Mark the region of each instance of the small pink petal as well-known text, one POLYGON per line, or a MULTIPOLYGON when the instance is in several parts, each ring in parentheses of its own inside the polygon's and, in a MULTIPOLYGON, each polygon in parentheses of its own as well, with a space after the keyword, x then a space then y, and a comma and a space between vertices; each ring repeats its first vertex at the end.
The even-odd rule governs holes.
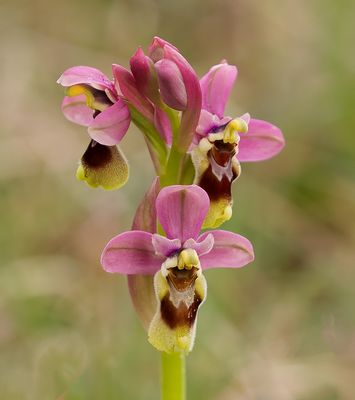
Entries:
POLYGON ((196 133, 199 139, 203 137, 205 137, 210 133, 219 128, 225 125, 233 119, 229 117, 218 118, 220 117, 216 116, 218 115, 212 114, 206 110, 202 109, 201 111, 198 125, 196 129, 196 133))
POLYGON ((197 145, 202 138, 207 137, 209 133, 214 132, 219 128, 224 126, 233 119, 229 117, 224 117, 220 119, 217 115, 211 113, 206 110, 201 110, 200 118, 199 123, 196 129, 196 133, 194 137, 194 144, 197 145))
POLYGON ((136 211, 132 226, 132 230, 143 230, 152 233, 156 233, 157 227, 156 218, 156 210, 155 206, 156 198, 159 192, 160 188, 159 178, 157 176, 153 181, 150 187, 144 196, 141 202, 136 211))
POLYGON ((209 198, 206 192, 198 186, 194 185, 176 185, 163 188, 160 192, 157 198, 156 203, 157 216, 166 234, 169 239, 180 239, 182 243, 191 238, 195 239, 200 231, 203 222, 209 208, 209 198))
POLYGON ((155 249, 156 253, 162 256, 166 257, 170 257, 174 252, 178 251, 181 247, 181 241, 178 239, 169 239, 160 235, 156 234, 154 234, 152 238, 152 242, 153 246, 155 249))
POLYGON ((207 235, 212 234, 214 238, 214 244, 212 250, 208 253, 200 257, 202 269, 219 268, 240 268, 254 260, 254 256, 253 247, 249 240, 242 236, 229 231, 217 230, 213 230, 203 234, 199 237, 199 241, 204 239, 207 235))
POLYGON ((159 270, 164 259, 156 254, 152 242, 152 234, 142 231, 128 231, 117 236, 110 240, 103 251, 101 258, 101 263, 105 271, 113 273, 118 273, 130 275, 135 274, 149 275, 154 273, 159 270))
POLYGON ((87 106, 86 99, 86 95, 78 95, 80 96, 71 97, 65 96, 62 103, 62 111, 65 117, 70 121, 83 126, 88 126, 94 121, 93 115, 94 111, 87 106))
POLYGON ((248 127, 248 131, 246 134, 240 133, 239 151, 237 155, 238 160, 242 162, 253 161, 259 161, 271 158, 279 153, 283 149, 285 142, 282 132, 279 128, 266 121, 254 119, 250 119, 248 127))
POLYGON ((133 74, 125 68, 119 65, 113 64, 112 67, 113 73, 115 80, 116 91, 122 93, 126 100, 132 104, 138 111, 150 121, 153 121, 154 117, 154 110, 153 106, 147 98, 138 90, 133 74))
POLYGON ((187 95, 183 79, 180 71, 176 64, 172 61, 167 59, 162 59, 155 64, 156 69, 159 83, 160 92, 164 102, 170 107, 177 110, 182 111, 186 109, 187 105, 187 95))
POLYGON ((222 118, 224 114, 225 106, 228 99, 237 76, 237 69, 234 65, 230 65, 225 62, 214 66, 213 66, 206 75, 201 78, 200 82, 202 93, 202 108, 222 118))
POLYGON ((127 131, 130 123, 130 113, 126 104, 122 100, 118 100, 117 102, 105 110, 98 114, 89 127, 88 130, 90 137, 101 144, 110 146, 118 144, 127 131))
POLYGON ((219 123, 220 119, 219 117, 215 115, 204 109, 202 109, 200 115, 198 125, 196 129, 196 132, 201 136, 205 136, 219 123))
POLYGON ((193 239, 189 239, 183 244, 183 248, 187 249, 190 248, 196 250, 196 251, 200 257, 201 256, 210 252, 213 247, 214 243, 214 238, 212 234, 206 234, 202 239, 200 238, 196 241, 193 239))
POLYGON ((99 90, 103 90, 108 89, 114 92, 114 87, 112 82, 99 70, 95 68, 86 66, 78 66, 67 69, 56 82, 60 84, 65 87, 72 86, 78 84, 86 84, 90 86, 99 90))

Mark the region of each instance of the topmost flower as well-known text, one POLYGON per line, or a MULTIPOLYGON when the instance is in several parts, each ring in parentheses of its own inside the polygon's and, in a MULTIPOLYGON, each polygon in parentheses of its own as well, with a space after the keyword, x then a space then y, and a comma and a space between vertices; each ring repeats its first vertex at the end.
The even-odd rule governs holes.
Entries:
POLYGON ((68 68, 57 81, 66 88, 66 95, 63 101, 62 110, 67 119, 75 123, 88 127, 88 132, 92 140, 82 159, 77 174, 78 178, 85 180, 92 186, 102 186, 107 189, 117 188, 123 185, 128 177, 128 165, 118 148, 112 147, 120 142, 127 131, 131 120, 144 134, 158 174, 163 172, 167 162, 169 149, 172 144, 183 154, 189 147, 195 133, 201 109, 201 91, 198 78, 191 66, 175 47, 162 39, 155 37, 149 48, 149 55, 145 55, 140 47, 130 59, 131 71, 117 64, 112 64, 113 80, 111 80, 100 71, 91 67, 80 66, 68 68))
MULTIPOLYGON (((111 239, 104 249, 101 259, 102 266, 107 272, 131 275, 154 275, 154 289, 157 301, 155 313, 150 322, 148 334, 150 343, 160 351, 173 352, 190 352, 193 346, 195 334, 197 313, 207 294, 207 284, 202 271, 212 268, 241 268, 255 259, 252 245, 248 239, 240 235, 222 230, 213 230, 200 234, 201 227, 209 208, 209 197, 203 189, 194 185, 173 185, 162 189, 155 198, 154 189, 150 194, 151 198, 148 215, 138 215, 137 219, 149 219, 153 221, 152 233, 139 230, 134 230, 122 233, 111 239), (157 219, 166 236, 155 233, 157 219)), ((145 296, 141 291, 137 296, 145 296)))
POLYGON ((70 68, 64 72, 57 82, 66 88, 65 96, 62 105, 62 111, 67 119, 80 125, 88 127, 88 132, 92 140, 82 158, 81 163, 77 171, 77 177, 86 181, 90 185, 95 187, 101 185, 108 189, 120 187, 128 180, 128 166, 122 153, 114 145, 118 144, 128 129, 130 122, 130 113, 126 104, 119 96, 113 83, 100 71, 91 67, 79 66, 70 68))

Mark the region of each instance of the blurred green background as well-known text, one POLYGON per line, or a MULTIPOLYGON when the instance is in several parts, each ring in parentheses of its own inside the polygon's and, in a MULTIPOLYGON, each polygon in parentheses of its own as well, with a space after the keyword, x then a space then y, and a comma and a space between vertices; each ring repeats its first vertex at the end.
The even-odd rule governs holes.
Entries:
POLYGON ((132 308, 124 277, 104 273, 98 261, 102 248, 112 236, 130 227, 135 208, 154 174, 142 139, 133 126, 121 145, 131 164, 130 182, 119 192, 92 190, 75 180, 76 165, 88 142, 86 130, 66 121, 59 110, 63 92, 55 82, 64 69, 76 65, 93 65, 110 75, 111 62, 127 65, 138 44, 146 48, 155 34, 175 43, 200 75, 224 58, 238 66, 239 76, 227 110, 233 117, 246 112, 282 127, 288 146, 277 158, 259 164, 243 164, 243 174, 234 187, 235 208, 233 220, 224 226, 247 236, 255 245, 256 261, 244 269, 207 271, 209 298, 200 311, 195 349, 188 359, 188 399, 237 400, 354 400, 355 346, 354 280, 355 198, 355 115, 354 111, 355 69, 353 25, 355 5, 353 1, 297 0, 276 1, 234 0, 124 0, 63 0, 59 2, 39 0, 0 1, 0 81, 1 85, 0 206, 0 398, 6 400, 76 400, 159 399, 159 356, 146 340, 146 335, 132 308))

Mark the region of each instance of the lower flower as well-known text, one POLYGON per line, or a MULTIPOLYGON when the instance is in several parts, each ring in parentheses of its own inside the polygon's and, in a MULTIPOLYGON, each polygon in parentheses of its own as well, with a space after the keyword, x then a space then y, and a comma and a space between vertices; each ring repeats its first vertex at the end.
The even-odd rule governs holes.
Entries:
MULTIPOLYGON (((104 249, 101 260, 103 267, 107 272, 131 275, 154 275, 154 288, 157 301, 156 311, 149 324, 148 333, 149 342, 157 349, 168 353, 179 352, 187 353, 193 349, 197 315, 200 305, 205 301, 207 293, 207 285, 202 271, 211 268, 232 268, 241 267, 252 261, 254 257, 252 245, 246 238, 231 232, 220 230, 215 230, 198 235, 209 208, 209 199, 207 193, 197 185, 164 187, 158 195, 155 202, 157 217, 167 237, 153 233, 137 230, 125 232, 113 238, 104 249)), ((144 297, 144 293, 135 292, 134 296, 144 297)))

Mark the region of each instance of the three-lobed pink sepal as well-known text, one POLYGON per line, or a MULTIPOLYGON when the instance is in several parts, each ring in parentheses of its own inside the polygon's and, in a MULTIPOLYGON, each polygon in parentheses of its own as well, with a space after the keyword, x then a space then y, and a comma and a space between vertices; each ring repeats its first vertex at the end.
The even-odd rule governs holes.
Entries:
POLYGON ((144 231, 127 231, 111 239, 104 249, 101 258, 101 263, 105 271, 112 273, 118 273, 130 275, 135 274, 149 275, 154 273, 159 270, 164 259, 161 255, 156 254, 155 250, 152 244, 152 234, 144 231))
POLYGON ((237 268, 242 267, 254 260, 254 253, 252 244, 249 240, 242 236, 232 232, 221 230, 213 230, 202 234, 197 241, 203 241, 207 236, 212 234, 214 239, 214 245, 210 252, 200 256, 200 260, 202 269, 219 268, 237 268))
POLYGON ((251 118, 248 127, 248 133, 240 133, 239 151, 237 155, 238 160, 242 162, 253 161, 259 161, 271 158, 279 153, 283 149, 285 142, 283 135, 280 129, 271 123, 265 121, 251 118))
POLYGON ((200 82, 202 94, 202 109, 206 110, 213 114, 216 114, 218 117, 223 118, 225 107, 230 95, 233 86, 237 76, 237 68, 233 65, 229 65, 226 61, 214 66, 201 78, 200 82))
POLYGON ((253 247, 249 240, 242 236, 231 232, 220 230, 214 230, 198 235, 209 206, 209 199, 207 193, 201 188, 195 185, 186 186, 182 185, 169 186, 162 189, 156 198, 156 215, 150 204, 148 199, 156 196, 157 180, 147 195, 142 207, 147 208, 145 213, 141 209, 136 216, 135 227, 143 227, 155 231, 155 225, 151 218, 157 216, 167 236, 166 237, 148 232, 137 230, 125 232, 111 239, 102 253, 101 262, 105 270, 113 273, 150 275, 158 271, 165 260, 183 249, 195 249, 199 257, 202 269, 217 268, 236 268, 241 267, 253 261, 254 257, 253 247), (148 217, 148 224, 144 219, 148 217))
POLYGON ((115 145, 119 143, 129 128, 130 122, 130 113, 128 107, 122 100, 118 100, 117 102, 96 116, 93 120, 88 129, 89 136, 99 143, 108 146, 115 145))
POLYGON ((180 239, 182 243, 191 238, 195 239, 200 231, 205 217, 208 211, 210 202, 207 194, 201 187, 194 185, 173 185, 165 188, 160 192, 157 198, 156 203, 157 216, 166 234, 169 239, 180 239))

